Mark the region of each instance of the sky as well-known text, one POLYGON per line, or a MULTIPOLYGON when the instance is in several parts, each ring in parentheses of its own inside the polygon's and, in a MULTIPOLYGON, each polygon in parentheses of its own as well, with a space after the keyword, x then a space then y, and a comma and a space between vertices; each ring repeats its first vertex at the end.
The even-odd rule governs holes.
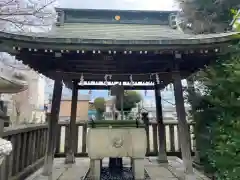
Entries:
POLYGON ((91 9, 112 9, 131 10, 172 10, 177 8, 175 2, 174 4, 174 0, 86 0, 59 0, 59 3, 60 7, 69 8, 91 9))
MULTIPOLYGON (((59 2, 59 7, 64 8, 69 8, 90 9, 110 9, 131 10, 176 10, 177 8, 176 3, 174 3, 174 0, 86 0, 58 0, 59 2)), ((146 104, 150 106, 151 105, 155 106, 154 95, 154 91, 148 91, 145 95, 145 91, 139 91, 144 99, 146 104)), ((103 97, 108 98, 108 91, 102 90, 92 90, 91 96, 91 100, 97 97, 103 97)), ((163 91, 162 93, 162 97, 168 105, 167 101, 171 101, 169 102, 174 103, 173 92, 171 91, 163 91)), ((52 93, 52 84, 47 83, 46 88, 46 94, 52 93)), ((71 96, 71 90, 64 88, 63 93, 64 96, 71 96)), ((82 94, 88 94, 90 90, 80 90, 79 93, 82 94)), ((46 97, 47 99, 47 94, 46 97)))

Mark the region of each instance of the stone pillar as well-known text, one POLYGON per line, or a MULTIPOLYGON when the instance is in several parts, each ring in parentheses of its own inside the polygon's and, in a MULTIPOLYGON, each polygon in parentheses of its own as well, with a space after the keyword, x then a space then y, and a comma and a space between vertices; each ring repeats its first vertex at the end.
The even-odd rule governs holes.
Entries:
POLYGON ((179 70, 178 64, 181 59, 181 55, 177 53, 176 58, 174 64, 173 80, 174 88, 174 92, 176 108, 178 123, 179 135, 182 158, 184 165, 186 175, 185 179, 188 180, 194 180, 192 162, 191 154, 190 143, 188 124, 186 119, 186 115, 184 103, 183 93, 181 80, 181 76, 179 70))
POLYGON ((67 153, 65 161, 66 164, 71 164, 75 163, 75 145, 77 144, 76 139, 77 139, 76 136, 77 135, 76 130, 76 121, 77 111, 78 93, 78 82, 76 79, 73 83, 72 96, 71 111, 70 124, 70 128, 68 132, 69 133, 68 136, 67 149, 67 153))
POLYGON ((62 81, 60 78, 56 78, 54 84, 53 94, 52 101, 51 113, 50 118, 52 118, 48 120, 48 137, 46 150, 45 157, 44 166, 43 170, 42 175, 47 176, 51 176, 52 174, 53 163, 54 157, 55 148, 56 140, 56 134, 57 130, 59 113, 61 100, 62 90, 62 81))
POLYGON ((168 163, 166 151, 166 142, 165 131, 165 127, 163 121, 162 107, 161 98, 161 93, 159 85, 155 83, 155 92, 156 110, 156 115, 158 130, 158 137, 159 141, 158 143, 159 145, 158 160, 159 163, 168 163))
POLYGON ((135 180, 144 180, 145 178, 145 172, 144 168, 145 162, 144 158, 133 158, 132 161, 132 167, 133 175, 135 180))
POLYGON ((100 159, 90 159, 90 169, 91 179, 94 180, 101 180, 101 174, 102 160, 100 159))
MULTIPOLYGON (((199 164, 200 164, 200 160, 198 148, 198 136, 197 138, 195 127, 194 130, 194 137, 195 135, 194 148, 195 153, 194 160, 193 158, 194 163, 199 164)), ((191 95, 196 97, 196 94, 194 86, 194 81, 192 77, 188 77, 190 78, 187 78, 187 82, 188 90, 190 91, 191 95)), ((192 111, 195 112, 196 107, 195 106, 194 102, 190 104, 191 106, 192 111)))

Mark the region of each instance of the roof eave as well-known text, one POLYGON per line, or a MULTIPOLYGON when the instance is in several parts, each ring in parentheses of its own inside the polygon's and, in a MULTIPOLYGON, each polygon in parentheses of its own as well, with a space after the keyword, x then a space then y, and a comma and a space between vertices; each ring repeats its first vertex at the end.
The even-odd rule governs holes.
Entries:
POLYGON ((58 48, 56 47, 61 46, 71 46, 72 49, 79 49, 79 46, 111 46, 113 45, 118 46, 116 45, 125 46, 139 46, 143 45, 156 46, 174 46, 197 45, 201 45, 218 43, 222 43, 231 41, 238 40, 240 39, 240 32, 234 32, 222 34, 221 36, 209 37, 206 36, 201 38, 176 39, 172 39, 150 40, 124 40, 118 39, 120 40, 112 39, 85 39, 75 38, 43 37, 39 37, 24 35, 20 35, 2 32, 0 32, 0 37, 1 41, 13 41, 13 44, 19 44, 20 47, 22 43, 23 44, 31 44, 31 46, 29 47, 37 46, 40 44, 44 44, 45 47, 50 47, 48 48, 55 46, 57 50, 58 48))

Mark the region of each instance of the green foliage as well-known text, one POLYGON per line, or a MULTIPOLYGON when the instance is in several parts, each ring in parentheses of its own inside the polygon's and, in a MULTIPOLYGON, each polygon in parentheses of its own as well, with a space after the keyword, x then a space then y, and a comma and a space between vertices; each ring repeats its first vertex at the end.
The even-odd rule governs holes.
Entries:
POLYGON ((102 119, 102 116, 105 111, 106 105, 105 99, 103 97, 99 97, 95 99, 94 102, 94 106, 97 112, 98 118, 98 119, 102 119))
POLYGON ((195 95, 190 92, 188 98, 189 102, 194 104, 191 113, 196 124, 196 134, 197 146, 200 152, 200 157, 206 171, 215 174, 217 180, 240 180, 240 103, 240 56, 237 54, 230 54, 222 57, 213 65, 202 71, 196 75, 195 80, 202 84, 201 89, 196 91, 195 95))
MULTIPOLYGON (((135 105, 141 101, 141 96, 138 92, 134 91, 125 91, 123 99, 123 111, 126 112, 130 112, 132 109, 133 108, 137 106, 135 105)), ((116 108, 119 112, 121 109, 121 98, 122 97, 118 96, 117 95, 115 103, 116 107, 116 108)))
POLYGON ((240 10, 235 9, 231 9, 231 13, 233 16, 233 22, 232 27, 233 25, 233 30, 240 32, 240 10))
POLYGON ((240 4, 240 0, 197 0, 187 1, 177 0, 178 3, 179 1, 180 6, 183 11, 182 15, 186 24, 192 24, 192 28, 193 32, 198 33, 207 33, 222 32, 226 30, 227 29, 231 29, 231 26, 229 26, 234 17, 234 16, 233 12, 237 12, 235 11, 238 10, 240 4))

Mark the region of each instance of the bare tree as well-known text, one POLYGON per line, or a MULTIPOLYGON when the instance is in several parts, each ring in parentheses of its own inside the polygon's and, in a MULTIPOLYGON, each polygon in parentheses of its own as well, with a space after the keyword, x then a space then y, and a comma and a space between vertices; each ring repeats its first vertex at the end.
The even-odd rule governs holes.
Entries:
MULTIPOLYGON (((55 5, 57 7, 56 0, 0 0, 0 31, 11 32, 13 31, 18 32, 20 31, 29 32, 49 31, 52 26, 56 20, 56 16, 55 5)), ((17 62, 14 57, 4 52, 0 52, 0 61, 6 65, 13 68, 17 71, 17 70, 30 69, 25 66, 19 66, 19 63, 15 64, 17 62)))
MULTIPOLYGON (((56 0, 0 0, 0 32, 30 32, 49 31, 51 27, 56 21, 56 16, 55 5, 57 7, 56 0)), ((20 118, 25 117, 29 118, 31 112, 29 102, 29 98, 26 93, 28 90, 12 95, 12 110, 15 111, 16 124, 20 124, 20 118)), ((10 67, 14 68, 15 71, 24 70, 28 70, 28 67, 22 66, 16 65, 14 62, 16 61, 14 57, 0 51, 0 61, 6 65, 10 67)))
POLYGON ((35 29, 43 28, 45 29, 51 27, 51 25, 55 22, 56 18, 56 14, 54 6, 56 6, 56 0, 1 0, 0 3, 0 23, 1 31, 35 31, 35 29))

